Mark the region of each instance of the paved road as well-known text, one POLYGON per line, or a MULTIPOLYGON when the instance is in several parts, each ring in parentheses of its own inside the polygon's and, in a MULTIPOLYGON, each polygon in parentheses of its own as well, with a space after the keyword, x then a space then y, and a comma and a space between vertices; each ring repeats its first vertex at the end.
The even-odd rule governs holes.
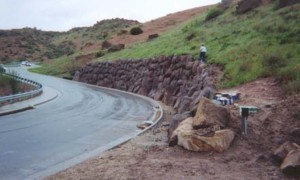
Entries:
POLYGON ((0 179, 26 179, 42 172, 50 172, 54 168, 53 172, 77 162, 106 149, 118 141, 137 133, 136 124, 151 118, 154 112, 152 105, 145 100, 126 94, 105 90, 101 90, 97 88, 74 82, 53 77, 39 75, 26 72, 24 68, 15 68, 22 77, 31 79, 41 83, 46 86, 56 89, 59 93, 59 97, 48 103, 38 106, 36 109, 6 116, 0 116, 0 179))

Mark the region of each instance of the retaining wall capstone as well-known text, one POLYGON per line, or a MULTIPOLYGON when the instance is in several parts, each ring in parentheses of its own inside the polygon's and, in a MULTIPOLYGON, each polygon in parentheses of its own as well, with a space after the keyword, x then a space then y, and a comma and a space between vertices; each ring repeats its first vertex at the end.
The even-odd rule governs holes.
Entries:
POLYGON ((191 110, 198 104, 200 97, 207 94, 207 92, 213 90, 214 88, 213 80, 209 75, 208 69, 204 69, 199 61, 194 61, 191 55, 185 55, 181 56, 171 56, 167 57, 163 56, 157 58, 153 58, 142 60, 122 60, 107 62, 101 62, 91 63, 75 73, 73 80, 106 87, 137 93, 155 99, 173 107, 180 113, 191 110))

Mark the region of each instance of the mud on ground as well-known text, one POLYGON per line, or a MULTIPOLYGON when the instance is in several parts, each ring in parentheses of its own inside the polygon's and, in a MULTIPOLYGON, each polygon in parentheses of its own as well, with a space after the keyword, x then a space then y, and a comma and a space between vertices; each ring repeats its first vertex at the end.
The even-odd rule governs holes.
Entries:
POLYGON ((237 91, 241 93, 241 99, 237 104, 246 105, 253 105, 257 106, 261 109, 258 114, 253 115, 249 117, 249 136, 246 138, 241 135, 240 126, 240 119, 237 108, 230 106, 232 119, 229 126, 236 132, 236 137, 231 147, 225 153, 193 152, 185 150, 180 146, 170 147, 167 144, 167 126, 174 112, 170 107, 164 106, 165 115, 162 123, 157 127, 123 145, 92 158, 66 170, 46 178, 47 179, 165 179, 246 179, 297 179, 295 178, 286 176, 281 173, 277 164, 273 162, 271 155, 273 151, 283 143, 288 140, 299 143, 299 137, 293 137, 289 134, 293 128, 300 127, 300 94, 286 95, 275 80, 271 78, 263 79, 237 87, 233 89, 222 90, 225 91, 237 91))

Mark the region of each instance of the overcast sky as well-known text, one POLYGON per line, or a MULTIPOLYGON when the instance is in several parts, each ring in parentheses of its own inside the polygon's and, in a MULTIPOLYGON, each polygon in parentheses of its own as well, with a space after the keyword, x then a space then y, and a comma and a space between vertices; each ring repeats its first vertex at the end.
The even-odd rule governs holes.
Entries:
POLYGON ((117 18, 117 17, 122 18, 136 20, 144 22, 175 12, 192 8, 220 2, 222 0, 0 0, 0 29, 11 29, 27 27, 36 27, 37 29, 59 31, 66 31, 74 27, 91 26, 97 22, 104 19, 117 18))

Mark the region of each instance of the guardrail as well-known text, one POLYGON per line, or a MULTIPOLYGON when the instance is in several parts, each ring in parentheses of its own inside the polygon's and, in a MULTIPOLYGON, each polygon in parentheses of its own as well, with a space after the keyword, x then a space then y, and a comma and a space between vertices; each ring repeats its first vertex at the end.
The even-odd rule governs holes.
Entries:
POLYGON ((6 67, 10 68, 8 67, 17 67, 21 66, 21 63, 17 63, 15 64, 0 64, 0 66, 6 67))
POLYGON ((13 78, 18 81, 24 83, 31 85, 37 88, 34 88, 36 89, 27 92, 11 95, 0 97, 0 106, 1 106, 7 103, 11 103, 20 101, 28 99, 36 96, 42 93, 43 89, 43 87, 40 83, 24 78, 15 75, 4 73, 2 73, 2 75, 7 76, 11 78, 13 78))

